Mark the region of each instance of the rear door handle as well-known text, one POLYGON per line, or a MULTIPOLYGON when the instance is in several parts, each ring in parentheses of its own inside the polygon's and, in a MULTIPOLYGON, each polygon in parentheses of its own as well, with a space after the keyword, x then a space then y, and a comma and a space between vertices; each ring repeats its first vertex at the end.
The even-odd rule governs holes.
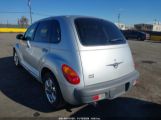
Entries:
POLYGON ((43 53, 44 52, 48 52, 48 49, 44 48, 42 48, 43 53))

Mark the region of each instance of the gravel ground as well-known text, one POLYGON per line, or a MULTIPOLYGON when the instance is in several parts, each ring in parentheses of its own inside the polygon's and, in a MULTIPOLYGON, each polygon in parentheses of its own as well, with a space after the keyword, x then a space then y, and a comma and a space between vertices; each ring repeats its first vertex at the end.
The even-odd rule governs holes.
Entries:
POLYGON ((56 117, 70 117, 77 118, 81 119, 81 117, 88 117, 98 119, 102 119, 114 117, 121 118, 140 118, 145 119, 149 117, 155 117, 161 119, 161 43, 156 43, 148 41, 135 41, 130 40, 128 41, 133 54, 137 69, 140 73, 140 77, 138 85, 134 87, 134 88, 124 95, 116 99, 111 101, 105 100, 99 103, 97 107, 91 106, 92 105, 72 106, 68 105, 68 106, 59 110, 54 110, 47 102, 42 93, 43 91, 40 83, 39 83, 27 72, 23 69, 17 69, 14 65, 12 59, 12 45, 16 42, 15 38, 16 34, 10 33, 0 33, 0 119, 5 117, 10 118, 37 118, 41 119, 50 118, 52 119, 56 117))

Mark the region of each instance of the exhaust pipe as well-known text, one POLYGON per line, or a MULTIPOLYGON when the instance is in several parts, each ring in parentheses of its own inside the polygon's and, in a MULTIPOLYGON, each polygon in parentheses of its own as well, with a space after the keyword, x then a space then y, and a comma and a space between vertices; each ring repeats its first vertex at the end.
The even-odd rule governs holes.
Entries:
POLYGON ((97 107, 98 103, 99 102, 91 102, 93 103, 88 103, 91 105, 95 107, 97 107))

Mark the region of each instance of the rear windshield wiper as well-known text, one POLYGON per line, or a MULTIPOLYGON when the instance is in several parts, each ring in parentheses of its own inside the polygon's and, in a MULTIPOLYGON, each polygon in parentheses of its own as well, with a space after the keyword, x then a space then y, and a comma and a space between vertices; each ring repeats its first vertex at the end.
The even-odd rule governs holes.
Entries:
POLYGON ((116 38, 109 41, 111 42, 115 42, 120 41, 124 41, 124 39, 122 38, 116 38))

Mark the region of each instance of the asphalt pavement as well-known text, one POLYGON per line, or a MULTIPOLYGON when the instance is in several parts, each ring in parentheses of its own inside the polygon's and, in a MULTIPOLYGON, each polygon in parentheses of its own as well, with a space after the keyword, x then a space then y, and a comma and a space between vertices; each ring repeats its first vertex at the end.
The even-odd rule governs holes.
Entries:
POLYGON ((27 71, 22 68, 19 69, 14 66, 12 55, 12 45, 16 42, 15 38, 16 34, 10 33, 0 33, 0 119, 7 118, 34 118, 45 119, 49 118, 51 119, 55 118, 60 119, 70 118, 77 119, 95 119, 120 118, 128 119, 131 118, 142 118, 140 119, 154 118, 161 119, 161 52, 161 43, 158 43, 146 41, 128 41, 131 48, 136 65, 136 67, 139 71, 141 76, 138 85, 136 86, 126 94, 114 100, 106 100, 99 102, 97 106, 95 107, 91 105, 83 105, 75 106, 69 105, 59 110, 55 110, 47 101, 43 93, 42 85, 33 78, 27 71))

